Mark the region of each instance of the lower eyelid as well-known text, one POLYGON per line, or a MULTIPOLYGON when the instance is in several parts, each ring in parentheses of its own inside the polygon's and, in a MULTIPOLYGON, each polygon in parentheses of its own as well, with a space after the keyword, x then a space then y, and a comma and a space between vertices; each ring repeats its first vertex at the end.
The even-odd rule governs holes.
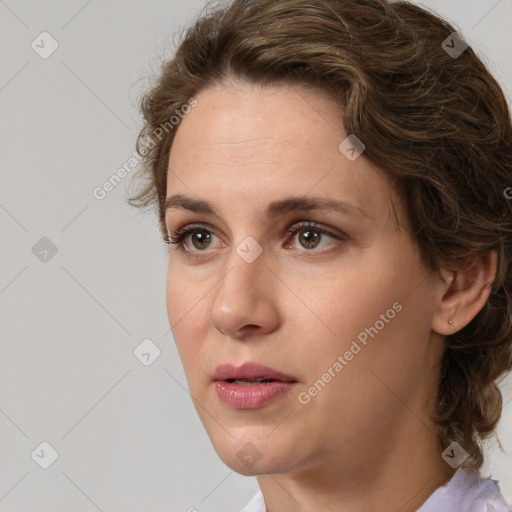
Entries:
MULTIPOLYGON (((207 253, 218 249, 190 250, 185 247, 185 239, 189 237, 192 233, 203 231, 215 236, 221 240, 221 238, 216 235, 214 231, 208 228, 199 226, 195 226, 185 230, 171 231, 172 238, 177 249, 181 249, 183 252, 191 254, 196 254, 199 258, 201 253, 207 253)), ((346 241, 346 237, 336 233, 329 231, 324 228, 311 225, 306 225, 302 226, 297 226, 286 231, 292 237, 293 237, 303 230, 312 229, 333 240, 339 241, 341 242, 346 241)), ((304 249, 295 249, 300 252, 309 253, 320 253, 329 252, 333 249, 325 248, 319 250, 302 248, 304 249)), ((287 243, 286 248, 292 247, 287 243)))

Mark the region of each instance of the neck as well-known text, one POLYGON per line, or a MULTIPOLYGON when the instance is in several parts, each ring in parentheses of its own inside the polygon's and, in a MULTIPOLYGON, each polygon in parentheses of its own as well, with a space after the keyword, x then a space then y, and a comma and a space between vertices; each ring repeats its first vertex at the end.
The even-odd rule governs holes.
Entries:
POLYGON ((435 433, 412 416, 409 425, 403 425, 402 431, 393 436, 396 441, 389 439, 385 442, 367 446, 363 452, 360 445, 351 450, 343 450, 343 457, 335 450, 331 450, 330 459, 324 457, 323 461, 293 473, 279 474, 266 474, 258 477, 258 482, 264 497, 267 512, 303 512, 313 510, 317 512, 416 512, 435 490, 449 481, 456 472, 441 457, 435 433), (411 432, 415 435, 406 436, 405 432, 411 432))

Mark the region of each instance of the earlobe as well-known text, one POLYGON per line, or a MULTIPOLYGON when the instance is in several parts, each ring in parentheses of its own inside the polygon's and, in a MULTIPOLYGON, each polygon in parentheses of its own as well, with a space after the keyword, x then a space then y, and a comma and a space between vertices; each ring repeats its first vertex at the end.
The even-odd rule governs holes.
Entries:
POLYGON ((493 250, 482 254, 474 254, 467 258, 467 266, 456 271, 440 270, 445 283, 441 288, 440 297, 436 306, 432 322, 432 329, 443 336, 453 334, 468 325, 484 306, 490 296, 492 284, 495 277, 497 265, 497 252, 493 250))

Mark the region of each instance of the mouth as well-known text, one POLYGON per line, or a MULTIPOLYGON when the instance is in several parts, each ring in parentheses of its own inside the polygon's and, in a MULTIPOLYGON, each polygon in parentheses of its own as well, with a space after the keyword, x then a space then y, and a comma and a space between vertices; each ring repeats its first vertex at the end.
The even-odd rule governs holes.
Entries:
POLYGON ((246 363, 238 368, 228 364, 218 366, 212 378, 219 400, 225 405, 234 409, 256 409, 261 408, 280 398, 287 396, 298 381, 293 377, 277 370, 255 363, 246 363))
POLYGON ((246 379, 225 379, 225 382, 237 384, 236 385, 246 386, 257 385, 272 382, 283 382, 273 379, 266 379, 262 378, 260 379, 256 379, 252 380, 246 379))
POLYGON ((247 386, 270 382, 280 382, 293 383, 297 382, 297 378, 277 370, 259 363, 248 362, 236 367, 230 364, 224 364, 217 366, 212 377, 212 381, 225 381, 230 383, 234 383, 247 386))

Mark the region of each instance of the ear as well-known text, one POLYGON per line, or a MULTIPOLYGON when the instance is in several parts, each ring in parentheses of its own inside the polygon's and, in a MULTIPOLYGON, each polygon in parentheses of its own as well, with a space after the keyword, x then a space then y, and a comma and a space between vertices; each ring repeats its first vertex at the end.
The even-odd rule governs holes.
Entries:
POLYGON ((473 319, 484 306, 490 296, 492 284, 494 280, 497 266, 497 251, 493 250, 485 253, 472 255, 467 258, 468 268, 452 271, 441 269, 444 284, 441 288, 440 297, 432 321, 432 329, 442 335, 450 335, 460 330, 470 323, 473 319))

